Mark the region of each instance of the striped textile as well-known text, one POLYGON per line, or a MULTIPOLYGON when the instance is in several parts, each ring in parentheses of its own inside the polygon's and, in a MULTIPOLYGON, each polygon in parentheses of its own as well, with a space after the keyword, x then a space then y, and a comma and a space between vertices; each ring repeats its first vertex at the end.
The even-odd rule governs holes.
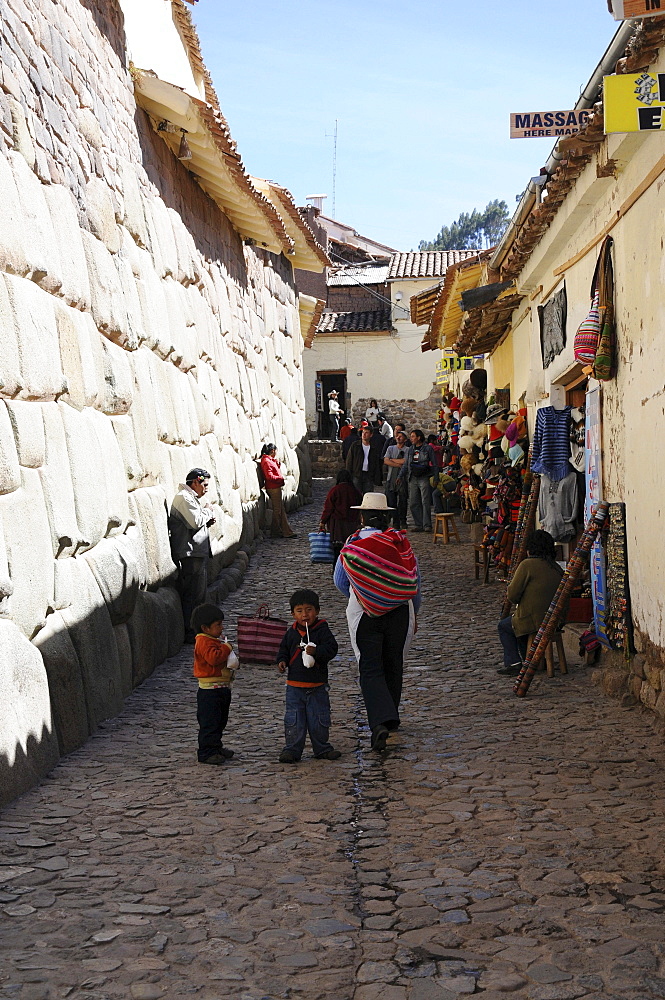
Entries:
POLYGON ((416 558, 404 532, 393 529, 377 532, 363 538, 358 531, 348 539, 341 552, 340 557, 352 588, 364 612, 372 617, 378 617, 415 598, 418 592, 418 572, 416 558))
POLYGON ((571 407, 567 406, 560 410, 548 405, 537 410, 535 430, 532 445, 532 459, 531 468, 534 473, 547 475, 552 481, 557 482, 565 478, 570 472, 569 458, 570 454, 570 417, 571 407))

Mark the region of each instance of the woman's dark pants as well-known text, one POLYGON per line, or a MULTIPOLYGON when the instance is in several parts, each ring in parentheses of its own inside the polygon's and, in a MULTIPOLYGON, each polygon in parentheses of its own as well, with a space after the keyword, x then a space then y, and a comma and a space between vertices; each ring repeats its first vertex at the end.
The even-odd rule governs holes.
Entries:
POLYGON ((408 632, 409 620, 409 605, 405 604, 383 615, 372 617, 364 613, 357 627, 356 642, 360 654, 359 669, 361 689, 366 708, 369 726, 373 730, 380 725, 385 725, 389 729, 396 729, 400 723, 399 706, 401 698, 403 673, 403 651, 408 632))

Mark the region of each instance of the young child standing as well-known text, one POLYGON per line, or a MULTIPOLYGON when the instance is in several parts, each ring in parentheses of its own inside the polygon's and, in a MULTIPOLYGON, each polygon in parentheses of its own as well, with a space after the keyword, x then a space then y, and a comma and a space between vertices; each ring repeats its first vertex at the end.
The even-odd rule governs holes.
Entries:
POLYGON ((328 690, 328 663, 337 654, 338 645, 326 621, 318 617, 320 608, 319 597, 313 590, 299 589, 290 597, 290 607, 295 622, 287 631, 280 646, 277 665, 281 674, 286 672, 285 747, 279 757, 281 763, 295 763, 301 759, 307 733, 310 738, 315 758, 331 760, 337 759, 342 755, 329 743, 330 705, 328 690))
POLYGON ((222 738, 228 720, 231 697, 231 689, 239 659, 224 636, 224 616, 220 607, 210 604, 203 604, 195 608, 191 617, 191 626, 195 634, 193 674, 199 681, 197 696, 197 720, 199 725, 198 746, 198 762, 211 765, 221 765, 235 753, 223 747, 222 738))

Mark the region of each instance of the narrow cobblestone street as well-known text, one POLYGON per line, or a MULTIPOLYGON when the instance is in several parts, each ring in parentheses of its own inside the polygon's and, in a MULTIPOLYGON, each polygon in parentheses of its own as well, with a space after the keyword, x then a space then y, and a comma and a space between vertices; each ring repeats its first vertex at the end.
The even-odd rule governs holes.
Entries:
POLYGON ((496 623, 502 588, 473 581, 471 545, 434 546, 430 535, 411 536, 421 563, 425 598, 406 678, 402 729, 382 758, 370 752, 341 598, 332 586, 330 567, 309 565, 306 533, 316 525, 328 481, 316 481, 314 503, 292 518, 299 541, 265 541, 254 556, 244 585, 225 602, 229 634, 235 636, 235 618, 267 601, 273 613, 288 618, 288 595, 296 585, 313 585, 341 646, 332 668, 333 744, 344 753, 337 763, 306 758, 297 766, 281 765, 283 682, 270 668, 246 667, 237 678, 226 742, 237 754, 223 769, 196 764, 195 690, 188 646, 132 694, 121 717, 108 722, 83 748, 62 761, 44 782, 5 810, 0 825, 0 997, 5 998, 180 998, 263 1000, 451 1000, 473 994, 492 1000, 507 996, 527 1000, 646 1000, 665 996, 665 870, 664 866, 665 752, 644 716, 607 699, 590 683, 590 671, 573 660, 568 677, 537 677, 526 700, 513 697, 511 678, 500 678, 496 623))

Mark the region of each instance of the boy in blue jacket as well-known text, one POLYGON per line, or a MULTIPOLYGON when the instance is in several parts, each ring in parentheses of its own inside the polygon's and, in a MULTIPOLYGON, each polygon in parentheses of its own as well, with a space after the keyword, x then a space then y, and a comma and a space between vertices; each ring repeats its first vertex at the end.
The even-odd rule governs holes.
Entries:
POLYGON ((286 673, 285 747, 279 757, 281 763, 297 763, 301 758, 307 733, 310 738, 315 758, 337 760, 342 754, 329 743, 329 731, 331 715, 328 687, 328 663, 337 654, 338 645, 326 621, 318 617, 320 608, 318 594, 312 590, 300 589, 291 595, 290 606, 295 623, 287 630, 280 646, 277 665, 280 673, 286 673))

